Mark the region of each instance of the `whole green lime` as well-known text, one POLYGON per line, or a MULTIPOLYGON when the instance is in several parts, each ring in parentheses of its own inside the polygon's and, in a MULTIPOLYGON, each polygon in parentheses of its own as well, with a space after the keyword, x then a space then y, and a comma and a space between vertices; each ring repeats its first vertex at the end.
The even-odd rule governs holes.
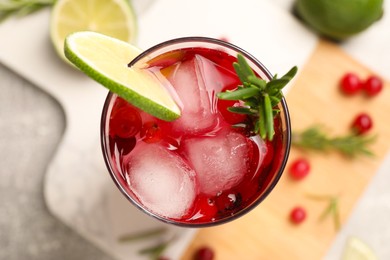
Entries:
POLYGON ((318 33, 334 40, 343 40, 356 34, 361 32, 367 28, 382 17, 383 13, 383 0, 296 0, 294 7, 296 14, 308 25, 315 31, 318 33))

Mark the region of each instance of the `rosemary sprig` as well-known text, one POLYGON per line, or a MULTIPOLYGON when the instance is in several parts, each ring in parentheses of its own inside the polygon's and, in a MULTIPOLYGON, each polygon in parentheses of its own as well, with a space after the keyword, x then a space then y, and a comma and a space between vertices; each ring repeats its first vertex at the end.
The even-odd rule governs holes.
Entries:
POLYGON ((57 0, 4 0, 2 1, 0 0, 0 22, 4 21, 7 18, 13 15, 20 16, 24 16, 30 14, 43 8, 48 6, 52 6, 56 1, 57 0))
POLYGON ((339 230, 341 226, 340 216, 339 209, 339 198, 336 196, 326 196, 308 195, 309 198, 316 200, 324 200, 328 201, 328 205, 324 210, 320 216, 318 221, 324 221, 327 217, 331 216, 336 230, 339 230))
POLYGON ((236 90, 221 92, 217 94, 217 97, 224 100, 239 100, 243 102, 243 106, 235 107, 229 107, 228 110, 235 113, 245 114, 249 116, 252 124, 251 129, 254 134, 259 134, 264 139, 272 140, 274 135, 274 117, 280 111, 274 107, 281 101, 283 95, 281 89, 286 86, 289 81, 294 77, 297 72, 297 67, 295 66, 283 76, 278 79, 276 74, 273 79, 267 82, 256 75, 245 59, 243 55, 239 54, 237 56, 237 62, 233 63, 233 66, 242 84, 238 86, 236 90))
POLYGON ((128 234, 120 237, 118 242, 135 242, 141 240, 146 240, 152 238, 160 238, 160 242, 151 246, 141 249, 137 252, 142 255, 147 255, 152 260, 158 260, 164 251, 176 237, 174 235, 166 239, 162 237, 169 231, 164 227, 160 227, 162 228, 157 228, 139 232, 138 233, 128 234))
POLYGON ((143 249, 139 251, 139 254, 144 255, 148 255, 151 260, 155 260, 159 259, 162 254, 167 247, 168 247, 171 242, 171 240, 169 240, 157 244, 153 246, 146 248, 143 249))
POLYGON ((293 132, 292 137, 292 144, 298 147, 320 151, 324 151, 335 150, 349 157, 354 157, 360 155, 366 155, 370 156, 374 154, 366 147, 370 144, 375 140, 375 136, 368 136, 352 134, 348 134, 343 136, 329 137, 326 133, 321 127, 317 126, 312 126, 303 131, 299 133, 293 132))
POLYGON ((129 234, 122 236, 119 238, 119 242, 128 242, 145 239, 162 235, 167 232, 167 229, 162 227, 160 228, 159 228, 148 230, 133 234, 129 234))

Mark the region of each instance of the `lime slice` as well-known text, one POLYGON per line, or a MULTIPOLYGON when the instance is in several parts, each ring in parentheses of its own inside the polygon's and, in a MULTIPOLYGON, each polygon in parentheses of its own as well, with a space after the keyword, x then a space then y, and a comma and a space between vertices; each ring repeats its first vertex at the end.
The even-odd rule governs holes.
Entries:
POLYGON ((342 260, 376 260, 378 259, 370 247, 365 243, 361 240, 355 237, 350 237, 352 238, 349 238, 346 246, 344 250, 344 254, 343 255, 342 260))
POLYGON ((101 33, 130 43, 135 40, 137 28, 136 18, 132 6, 128 0, 57 0, 53 8, 51 16, 50 33, 52 42, 59 56, 67 61, 63 53, 64 41, 67 35, 74 32, 81 31, 92 31, 101 33))
POLYGON ((132 45, 123 41, 99 33, 91 32, 77 32, 68 36, 65 40, 65 55, 72 63, 86 74, 110 90, 126 100, 135 106, 152 115, 163 120, 170 121, 177 119, 181 113, 180 109, 175 102, 167 90, 163 87, 163 83, 146 70, 133 67, 129 68, 127 64, 138 55, 141 51, 132 45))

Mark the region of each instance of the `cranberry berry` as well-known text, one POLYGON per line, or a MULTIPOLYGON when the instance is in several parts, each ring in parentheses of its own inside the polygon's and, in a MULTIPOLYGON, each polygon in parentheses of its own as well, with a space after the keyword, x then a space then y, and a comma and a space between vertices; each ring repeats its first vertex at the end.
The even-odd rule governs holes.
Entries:
POLYGON ((341 79, 340 84, 340 88, 343 93, 347 95, 353 95, 360 91, 361 90, 363 86, 361 81, 357 75, 353 73, 346 73, 341 79))
POLYGON ((368 96, 375 96, 380 93, 383 87, 383 82, 379 77, 375 76, 371 76, 367 78, 363 85, 363 89, 368 96))
POLYGON ((162 138, 163 137, 161 128, 159 126, 156 122, 150 121, 143 124, 140 135, 143 141, 147 143, 155 143, 159 142, 162 138))
POLYGON ((204 246, 200 248, 196 251, 194 258, 194 260, 213 260, 214 258, 214 252, 210 247, 204 246))
POLYGON ((124 106, 118 109, 112 113, 110 120, 110 136, 117 136, 123 138, 129 138, 134 136, 140 131, 142 123, 141 117, 138 111, 134 108, 128 105, 129 106, 124 106))
POLYGON ((300 206, 294 207, 290 213, 290 221, 295 224, 299 224, 303 222, 306 218, 306 211, 303 207, 300 206))
POLYGON ((240 206, 241 206, 242 200, 241 194, 239 193, 222 192, 215 197, 215 201, 214 201, 216 206, 220 212, 228 212, 235 209, 240 206))
POLYGON ((171 260, 167 257, 163 256, 159 256, 158 259, 159 260, 171 260))
POLYGON ((289 168, 289 173, 292 178, 296 180, 300 180, 306 177, 310 171, 310 164, 308 160, 304 158, 299 158, 292 162, 292 163, 289 168))
POLYGON ((355 134, 360 135, 364 134, 370 130, 372 128, 373 124, 371 117, 367 114, 365 113, 361 113, 357 115, 353 121, 351 127, 355 134))
POLYGON ((199 218, 200 219, 203 221, 211 221, 216 218, 217 212, 218 214, 218 209, 213 199, 212 199, 207 196, 200 194, 198 198, 196 211, 198 212, 199 218))

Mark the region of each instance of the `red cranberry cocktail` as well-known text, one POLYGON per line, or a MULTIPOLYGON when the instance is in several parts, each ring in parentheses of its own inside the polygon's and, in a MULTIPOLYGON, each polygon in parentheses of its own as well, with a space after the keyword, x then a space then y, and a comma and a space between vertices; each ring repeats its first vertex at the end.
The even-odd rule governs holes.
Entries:
POLYGON ((290 125, 287 107, 284 99, 277 105, 280 111, 274 119, 275 134, 272 141, 264 140, 244 127, 238 127, 247 120, 247 115, 232 113, 226 108, 240 105, 240 101, 221 100, 215 95, 223 91, 236 89, 241 83, 232 65, 237 59, 237 54, 242 53, 257 76, 267 81, 273 78, 263 65, 243 50, 231 44, 214 39, 199 37, 191 37, 172 40, 158 45, 144 52, 131 62, 129 66, 138 66, 150 71, 166 86, 183 112, 180 118, 171 122, 163 121, 148 114, 133 106, 114 94, 109 93, 103 110, 101 139, 106 164, 114 181, 126 198, 146 213, 165 222, 178 225, 199 227, 223 223, 237 218, 255 207, 269 194, 280 178, 288 157, 290 146, 290 125))

